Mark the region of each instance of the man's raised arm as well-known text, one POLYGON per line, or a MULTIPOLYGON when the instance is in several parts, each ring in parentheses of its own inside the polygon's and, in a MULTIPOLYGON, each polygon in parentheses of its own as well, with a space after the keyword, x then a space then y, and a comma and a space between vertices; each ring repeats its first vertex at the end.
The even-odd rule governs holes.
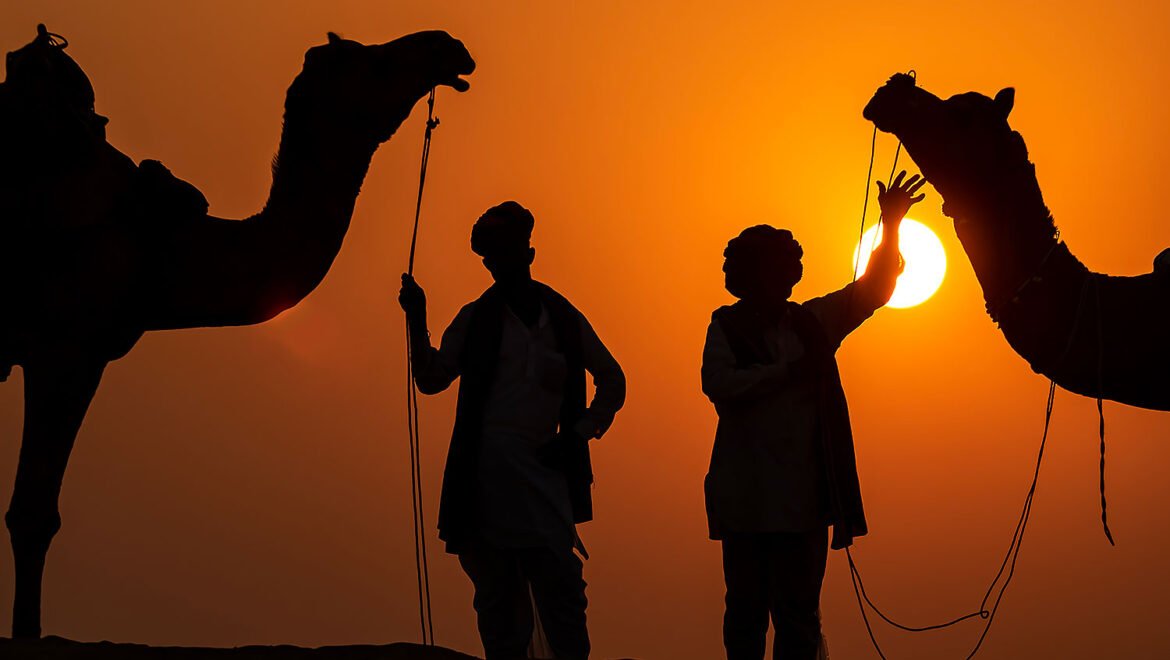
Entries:
POLYGON ((927 181, 918 174, 905 180, 906 171, 901 171, 888 189, 880 180, 876 184, 879 190, 878 200, 881 208, 883 233, 881 242, 871 255, 866 271, 856 281, 837 291, 805 303, 818 316, 832 343, 837 344, 890 300, 904 264, 898 245, 898 234, 901 222, 911 206, 924 199, 925 194, 914 195, 927 181))
POLYGON ((880 180, 876 184, 879 190, 878 200, 881 210, 883 233, 881 242, 872 255, 866 272, 858 278, 854 295, 856 304, 868 315, 888 302, 893 293, 897 279, 903 268, 903 261, 898 248, 898 232, 902 221, 911 206, 924 199, 925 194, 915 195, 926 182, 919 174, 902 181, 907 173, 903 171, 896 176, 888 190, 880 180))

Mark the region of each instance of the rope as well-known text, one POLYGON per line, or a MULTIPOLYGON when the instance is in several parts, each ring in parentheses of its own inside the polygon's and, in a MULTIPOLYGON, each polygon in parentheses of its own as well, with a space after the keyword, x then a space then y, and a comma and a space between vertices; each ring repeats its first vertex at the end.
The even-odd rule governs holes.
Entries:
POLYGON ((909 626, 896 622, 876 606, 865 591, 860 572, 847 546, 846 552, 855 594, 863 620, 872 645, 882 660, 888 660, 876 638, 864 606, 869 607, 883 620, 890 625, 906 632, 917 633, 949 628, 964 621, 978 617, 986 622, 978 640, 966 658, 970 660, 977 654, 989 633, 997 612, 1008 587, 1014 577, 1016 565, 1030 516, 1050 427, 1056 388, 1055 382, 1050 380, 1043 430, 1032 481, 1024 501, 1024 505, 1010 544, 1000 567, 982 599, 978 610, 943 623, 924 626, 909 626), (994 603, 987 609, 993 593, 995 593, 994 603), (995 585, 1000 585, 997 594, 995 585))
POLYGON ((38 24, 37 28, 38 38, 45 40, 51 46, 63 50, 68 47, 69 43, 67 39, 60 34, 49 32, 44 24, 38 24))
POLYGON ((876 142, 878 129, 875 123, 871 139, 871 146, 867 173, 865 190, 858 242, 858 248, 855 260, 853 275, 853 280, 855 283, 859 276, 859 270, 862 242, 863 242, 870 192, 870 186, 872 182, 872 174, 876 150, 876 142))
POLYGON ((434 116, 435 94, 435 88, 431 88, 427 101, 428 109, 428 117, 425 129, 420 171, 414 223, 408 261, 408 274, 413 275, 421 207, 430 152, 430 148, 433 131, 440 123, 438 118, 434 116))
POLYGON ((1103 412, 1104 350, 1103 327, 1100 293, 1100 282, 1098 276, 1091 273, 1087 277, 1091 279, 1093 284, 1097 317, 1098 356, 1097 365, 1097 393, 1096 402, 1099 419, 1099 425, 1098 429, 1100 445, 1099 478, 1101 521, 1104 533, 1111 546, 1116 545, 1107 521, 1107 510, 1105 476, 1106 443, 1105 438, 1105 420, 1103 412))
MULTIPOLYGON (((410 451, 413 525, 420 626, 423 645, 434 646, 434 637, 426 541, 426 534, 420 449, 421 443, 419 428, 418 392, 413 375, 410 323, 407 319, 406 326, 408 441, 410 451)), ((422 202, 433 130, 439 125, 439 120, 434 115, 435 91, 432 87, 427 101, 428 113, 423 145, 415 213, 408 263, 408 274, 413 275, 422 202)))
POLYGON ((1046 443, 1049 434, 1052 412, 1054 405, 1056 386, 1054 381, 1050 380, 1049 392, 1046 406, 1044 427, 1033 476, 1025 501, 1022 512, 1003 562, 980 604, 980 617, 986 619, 986 624, 975 646, 966 658, 970 660, 979 651, 989 632, 1006 590, 1014 576, 1016 565, 1030 517, 1032 504, 1036 490, 1046 443), (987 602, 1004 572, 1006 567, 1007 575, 995 598, 995 602, 990 611, 987 610, 987 602))
MULTIPOLYGON (((876 150, 877 127, 875 124, 871 138, 871 145, 864 197, 858 241, 858 248, 854 266, 853 277, 854 283, 858 279, 862 241, 864 237, 871 183, 876 150)), ((896 149, 887 183, 887 189, 892 183, 902 148, 902 143, 899 139, 896 149)), ((912 69, 906 73, 916 80, 916 71, 912 69)), ((882 218, 879 214, 878 224, 879 228, 882 222, 882 218)))
POLYGON ((425 555, 424 517, 421 512, 421 490, 418 453, 417 393, 413 377, 411 361, 409 321, 407 323, 407 377, 408 381, 407 400, 407 413, 408 437, 411 472, 411 498, 413 519, 412 530, 414 534, 414 543, 421 635, 424 644, 428 644, 427 612, 429 608, 428 590, 424 588, 424 571, 422 559, 425 555))
POLYGON ((1102 313, 1099 288, 1100 276, 1091 272, 1086 275, 1078 299, 1078 303, 1073 322, 1065 347, 1059 358, 1053 364, 1052 369, 1054 370, 1061 366, 1071 351, 1080 328, 1090 286, 1093 287, 1097 315, 1096 322, 1098 348, 1097 365, 1097 394, 1096 401, 1099 420, 1098 431, 1100 444, 1099 479, 1101 518, 1104 534, 1112 546, 1116 545, 1107 521, 1107 509, 1105 479, 1105 420, 1103 412, 1104 350, 1102 313))
MULTIPOLYGON (((1043 432, 1032 481, 1024 502, 1024 506, 1003 561, 987 590, 977 610, 942 623, 919 626, 910 626, 897 622, 882 611, 868 595, 859 569, 849 547, 845 547, 851 580, 860 612, 872 646, 882 660, 888 660, 877 640, 867 613, 866 606, 889 625, 906 632, 919 633, 945 629, 977 617, 986 621, 982 632, 966 660, 970 660, 977 654, 986 638, 1007 588, 1014 576, 1016 564, 1030 516, 1032 503, 1037 486, 1044 451, 1049 432, 1055 396, 1055 382, 1050 380, 1043 432), (990 611, 986 605, 1002 580, 1001 584, 990 611)), ((877 129, 875 125, 872 140, 859 237, 858 256, 855 260, 853 281, 857 281, 860 260, 861 240, 864 234, 876 147, 877 129)), ((892 185, 902 147, 899 140, 895 153, 887 186, 892 185)), ((1104 446, 1102 439, 1102 517, 1104 522, 1103 460, 1104 446)), ((883 222, 879 215, 878 226, 883 222)), ((1103 439, 1103 416, 1101 424, 1103 439)))

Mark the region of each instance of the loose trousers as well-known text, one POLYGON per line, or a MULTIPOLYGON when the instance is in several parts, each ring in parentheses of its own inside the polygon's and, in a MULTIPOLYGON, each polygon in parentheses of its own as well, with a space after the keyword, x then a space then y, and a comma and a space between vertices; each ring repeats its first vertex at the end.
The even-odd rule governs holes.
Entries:
POLYGON ((533 601, 549 643, 558 660, 587 660, 590 650, 586 621, 586 601, 582 562, 571 548, 501 548, 482 541, 470 545, 459 554, 460 564, 475 587, 474 606, 486 660, 524 660, 534 632, 533 601))
POLYGON ((773 660, 815 660, 822 639, 818 612, 820 591, 825 573, 828 545, 827 528, 805 533, 728 533, 722 541, 724 575, 727 589, 723 631, 728 660, 762 660, 765 655, 769 615, 775 629, 773 660))

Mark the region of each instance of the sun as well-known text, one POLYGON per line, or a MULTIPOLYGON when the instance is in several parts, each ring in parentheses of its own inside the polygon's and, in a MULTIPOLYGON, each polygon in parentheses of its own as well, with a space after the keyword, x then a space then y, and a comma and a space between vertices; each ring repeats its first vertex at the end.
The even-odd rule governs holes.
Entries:
MULTIPOLYGON (((894 292, 887 306, 895 308, 906 308, 918 305, 930 298, 938 289, 944 279, 946 268, 946 255, 941 242, 932 230, 920 222, 907 218, 902 223, 899 232, 899 247, 905 261, 905 269, 898 278, 894 292)), ((859 250, 860 258, 859 273, 864 273, 868 264, 870 253, 882 242, 878 226, 874 226, 864 233, 859 246, 854 251, 852 264, 857 262, 859 250)))

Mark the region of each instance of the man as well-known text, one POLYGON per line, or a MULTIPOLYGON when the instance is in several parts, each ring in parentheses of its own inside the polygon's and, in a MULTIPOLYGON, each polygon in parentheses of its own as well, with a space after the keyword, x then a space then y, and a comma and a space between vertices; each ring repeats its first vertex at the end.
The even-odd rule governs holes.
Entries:
POLYGON ((789 231, 762 225, 749 228, 730 241, 724 253, 725 288, 740 301, 715 311, 707 334, 702 367, 702 389, 716 407, 719 419, 710 466, 705 485, 710 537, 721 541, 726 588, 724 639, 728 660, 763 660, 769 615, 777 632, 772 656, 778 660, 816 659, 821 640, 818 607, 828 548, 828 525, 833 525, 833 549, 841 549, 866 532, 847 409, 834 354, 843 339, 890 299, 901 267, 897 230, 907 210, 924 196, 913 196, 925 182, 917 175, 903 183, 903 171, 888 189, 878 183, 885 232, 865 274, 843 289, 798 305, 789 301, 793 287, 802 277, 801 248, 789 231))
POLYGON ((625 399, 625 380, 622 370, 584 317, 562 296, 530 276, 535 250, 529 245, 535 218, 521 205, 510 200, 488 210, 474 224, 470 243, 496 282, 477 300, 463 307, 448 328, 437 351, 429 342, 424 291, 405 274, 399 300, 409 320, 413 371, 418 389, 427 395, 444 391, 457 377, 461 378, 454 430, 444 475, 439 514, 439 533, 474 584, 478 625, 487 660, 525 659, 534 628, 533 603, 557 659, 584 660, 589 653, 582 563, 573 550, 584 551, 574 525, 592 519, 591 480, 588 440, 603 436, 625 399), (596 395, 587 407, 585 371, 592 373, 596 395))

